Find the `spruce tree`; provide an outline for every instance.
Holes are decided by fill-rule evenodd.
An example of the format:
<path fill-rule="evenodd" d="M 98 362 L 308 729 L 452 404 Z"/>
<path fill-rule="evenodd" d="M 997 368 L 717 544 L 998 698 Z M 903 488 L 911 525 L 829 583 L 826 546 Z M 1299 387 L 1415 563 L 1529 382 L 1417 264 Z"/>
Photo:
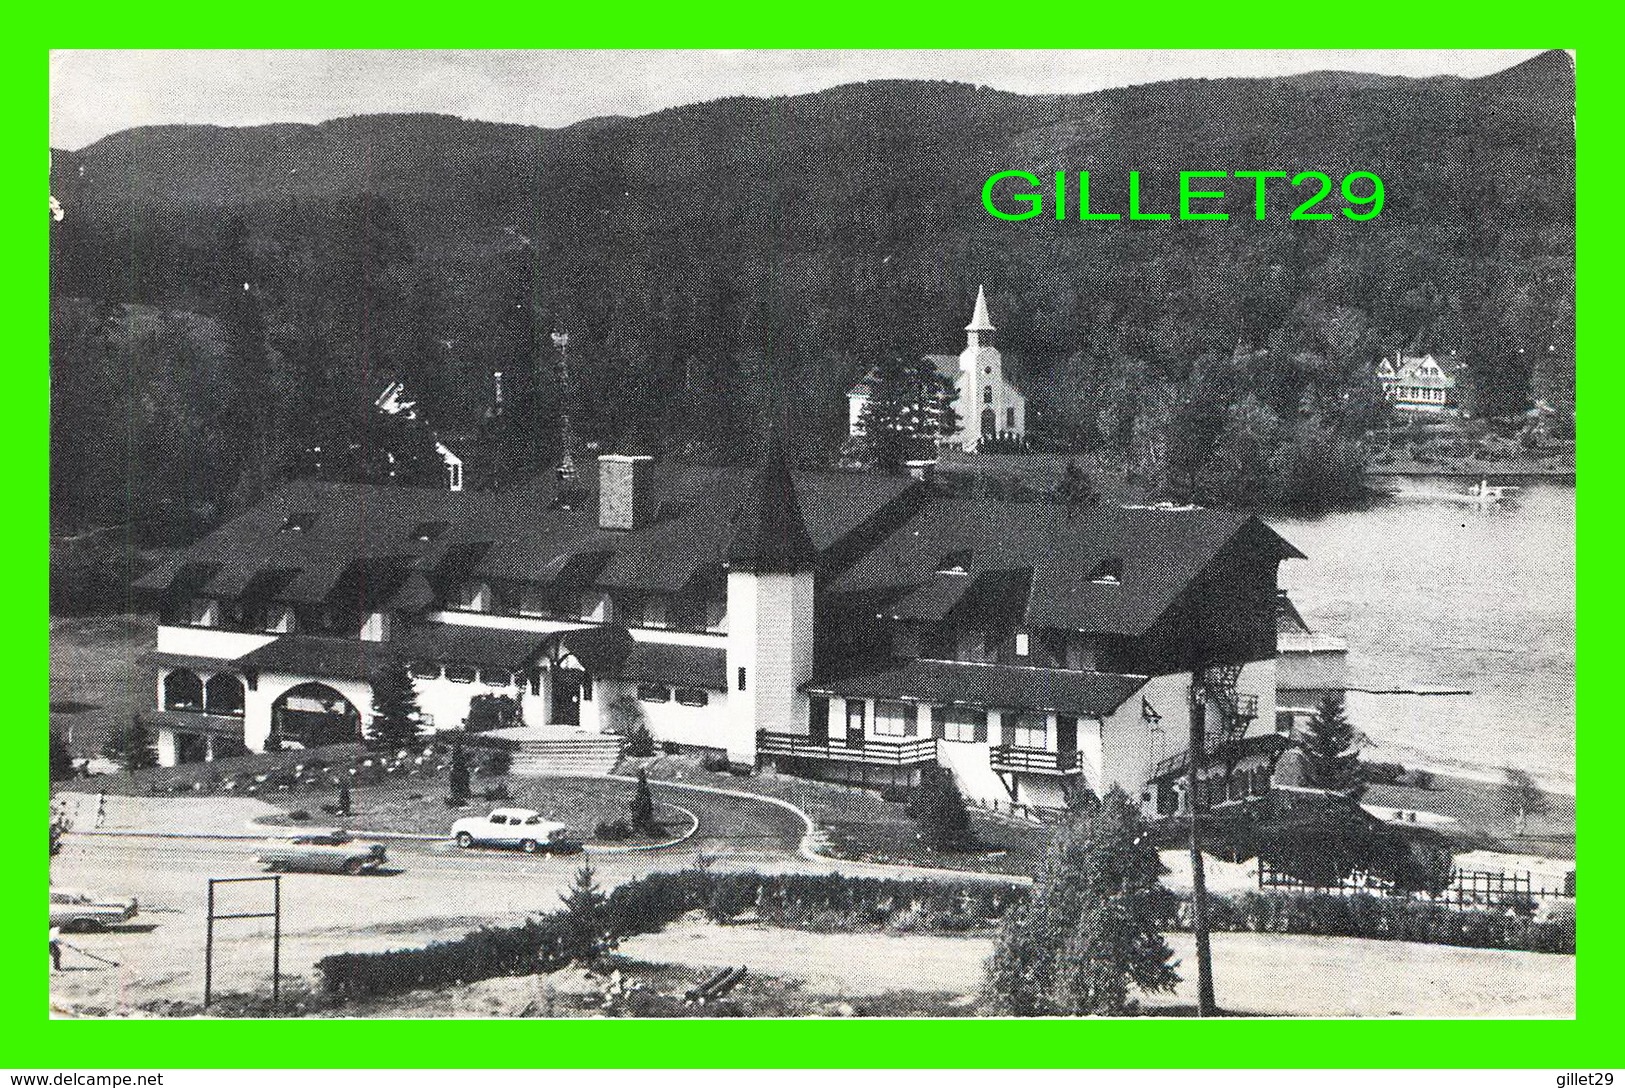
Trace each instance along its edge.
<path fill-rule="evenodd" d="M 411 676 L 405 663 L 400 661 L 390 661 L 381 666 L 371 677 L 373 719 L 369 735 L 371 746 L 379 750 L 411 746 L 419 739 L 421 714 Z"/>
<path fill-rule="evenodd" d="M 870 393 L 859 414 L 858 428 L 864 439 L 871 460 L 879 470 L 890 473 L 900 473 L 909 455 L 917 430 L 916 414 L 917 398 L 910 395 L 909 371 L 899 355 L 886 354 L 875 368 L 869 381 Z"/>
<path fill-rule="evenodd" d="M 1170 991 L 1179 980 L 1171 964 L 1172 953 L 1159 931 L 1172 911 L 1173 895 L 1158 883 L 1163 869 L 1140 811 L 1120 788 L 1113 787 L 1095 813 L 1076 813 L 1057 833 L 1028 900 L 1008 913 L 988 968 L 984 994 L 998 1013 L 1018 1016 L 1126 1014 L 1137 1008 L 1131 991 Z"/>
<path fill-rule="evenodd" d="M 560 924 L 559 953 L 566 961 L 590 967 L 597 964 L 619 943 L 610 929 L 606 897 L 595 882 L 595 871 L 589 862 L 584 862 L 578 869 L 570 891 L 560 896 L 565 908 L 557 917 Z"/>
<path fill-rule="evenodd" d="M 337 803 L 337 815 L 347 816 L 351 814 L 352 808 L 352 799 L 350 789 L 347 782 L 340 781 Z"/>
<path fill-rule="evenodd" d="M 654 818 L 654 804 L 645 769 L 640 768 L 638 772 L 637 788 L 630 807 L 630 817 L 633 828 L 639 833 L 652 836 L 660 832 Z"/>
<path fill-rule="evenodd" d="M 1318 788 L 1341 791 L 1360 791 L 1362 787 L 1359 765 L 1359 747 L 1353 727 L 1346 718 L 1343 696 L 1340 692 L 1331 691 L 1322 695 L 1315 712 L 1303 728 L 1297 742 L 1303 751 L 1308 782 Z"/>
<path fill-rule="evenodd" d="M 916 823 L 925 844 L 934 850 L 950 852 L 970 852 L 977 848 L 977 843 L 963 799 L 951 772 L 944 768 L 929 765 L 923 768 L 920 786 L 911 795 L 908 804 L 908 814 Z"/>
<path fill-rule="evenodd" d="M 132 719 L 129 725 L 114 733 L 105 746 L 103 754 L 131 773 L 157 766 L 158 757 L 151 731 L 138 720 Z"/>

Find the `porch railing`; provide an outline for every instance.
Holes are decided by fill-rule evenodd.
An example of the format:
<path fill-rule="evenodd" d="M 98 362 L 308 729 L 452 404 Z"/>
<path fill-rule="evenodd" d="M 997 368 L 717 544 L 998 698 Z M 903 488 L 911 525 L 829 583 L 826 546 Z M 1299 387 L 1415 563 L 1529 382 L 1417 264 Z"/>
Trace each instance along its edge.
<path fill-rule="evenodd" d="M 905 738 L 894 741 L 865 737 L 861 744 L 850 744 L 844 740 L 822 741 L 799 735 L 763 731 L 758 736 L 757 750 L 759 755 L 766 755 L 827 760 L 837 762 L 903 766 L 936 762 L 936 742 L 934 738 Z"/>
<path fill-rule="evenodd" d="M 990 751 L 990 764 L 995 771 L 1061 774 L 1081 773 L 1079 754 L 1075 751 L 1063 753 L 1040 749 L 1003 745 L 993 747 Z"/>

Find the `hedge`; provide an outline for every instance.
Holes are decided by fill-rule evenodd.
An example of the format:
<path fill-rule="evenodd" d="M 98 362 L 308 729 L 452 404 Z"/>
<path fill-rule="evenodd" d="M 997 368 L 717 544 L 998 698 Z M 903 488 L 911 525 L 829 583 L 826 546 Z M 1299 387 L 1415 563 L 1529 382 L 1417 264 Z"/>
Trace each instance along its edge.
<path fill-rule="evenodd" d="M 963 883 L 801 874 L 716 873 L 692 869 L 651 875 L 613 889 L 605 905 L 606 922 L 616 939 L 652 933 L 696 909 L 719 923 L 750 913 L 769 925 L 826 930 L 887 928 L 915 932 L 970 932 L 991 930 L 1028 894 L 1024 888 L 987 883 Z M 1454 911 L 1436 904 L 1368 895 L 1252 894 L 1210 897 L 1208 916 L 1213 931 L 1267 932 L 1412 941 L 1460 946 L 1573 954 L 1575 947 L 1574 919 L 1546 922 L 1492 911 Z M 544 973 L 566 965 L 562 911 L 507 928 L 485 927 L 456 940 L 433 943 L 424 948 L 327 956 L 316 964 L 326 993 L 344 1000 L 461 984 L 499 976 Z M 1167 920 L 1169 929 L 1188 928 L 1189 899 Z"/>

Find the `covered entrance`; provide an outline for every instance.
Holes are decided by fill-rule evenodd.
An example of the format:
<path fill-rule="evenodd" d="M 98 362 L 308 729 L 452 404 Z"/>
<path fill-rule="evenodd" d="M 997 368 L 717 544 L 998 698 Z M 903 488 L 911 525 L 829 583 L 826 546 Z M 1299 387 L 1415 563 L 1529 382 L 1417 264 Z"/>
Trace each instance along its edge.
<path fill-rule="evenodd" d="M 272 735 L 284 743 L 293 742 L 306 747 L 353 742 L 363 739 L 360 713 L 343 695 L 325 684 L 312 682 L 299 685 L 286 692 L 275 701 L 272 708 Z"/>

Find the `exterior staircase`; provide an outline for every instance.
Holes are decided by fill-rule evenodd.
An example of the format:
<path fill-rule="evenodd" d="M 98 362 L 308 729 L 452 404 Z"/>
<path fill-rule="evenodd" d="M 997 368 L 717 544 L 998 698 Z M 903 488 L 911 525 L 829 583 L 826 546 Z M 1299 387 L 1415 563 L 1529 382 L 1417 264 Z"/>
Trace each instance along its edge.
<path fill-rule="evenodd" d="M 579 730 L 561 726 L 521 727 L 493 731 L 486 735 L 514 742 L 510 774 L 517 777 L 582 776 L 602 775 L 611 772 L 621 756 L 623 739 L 620 735 Z"/>

